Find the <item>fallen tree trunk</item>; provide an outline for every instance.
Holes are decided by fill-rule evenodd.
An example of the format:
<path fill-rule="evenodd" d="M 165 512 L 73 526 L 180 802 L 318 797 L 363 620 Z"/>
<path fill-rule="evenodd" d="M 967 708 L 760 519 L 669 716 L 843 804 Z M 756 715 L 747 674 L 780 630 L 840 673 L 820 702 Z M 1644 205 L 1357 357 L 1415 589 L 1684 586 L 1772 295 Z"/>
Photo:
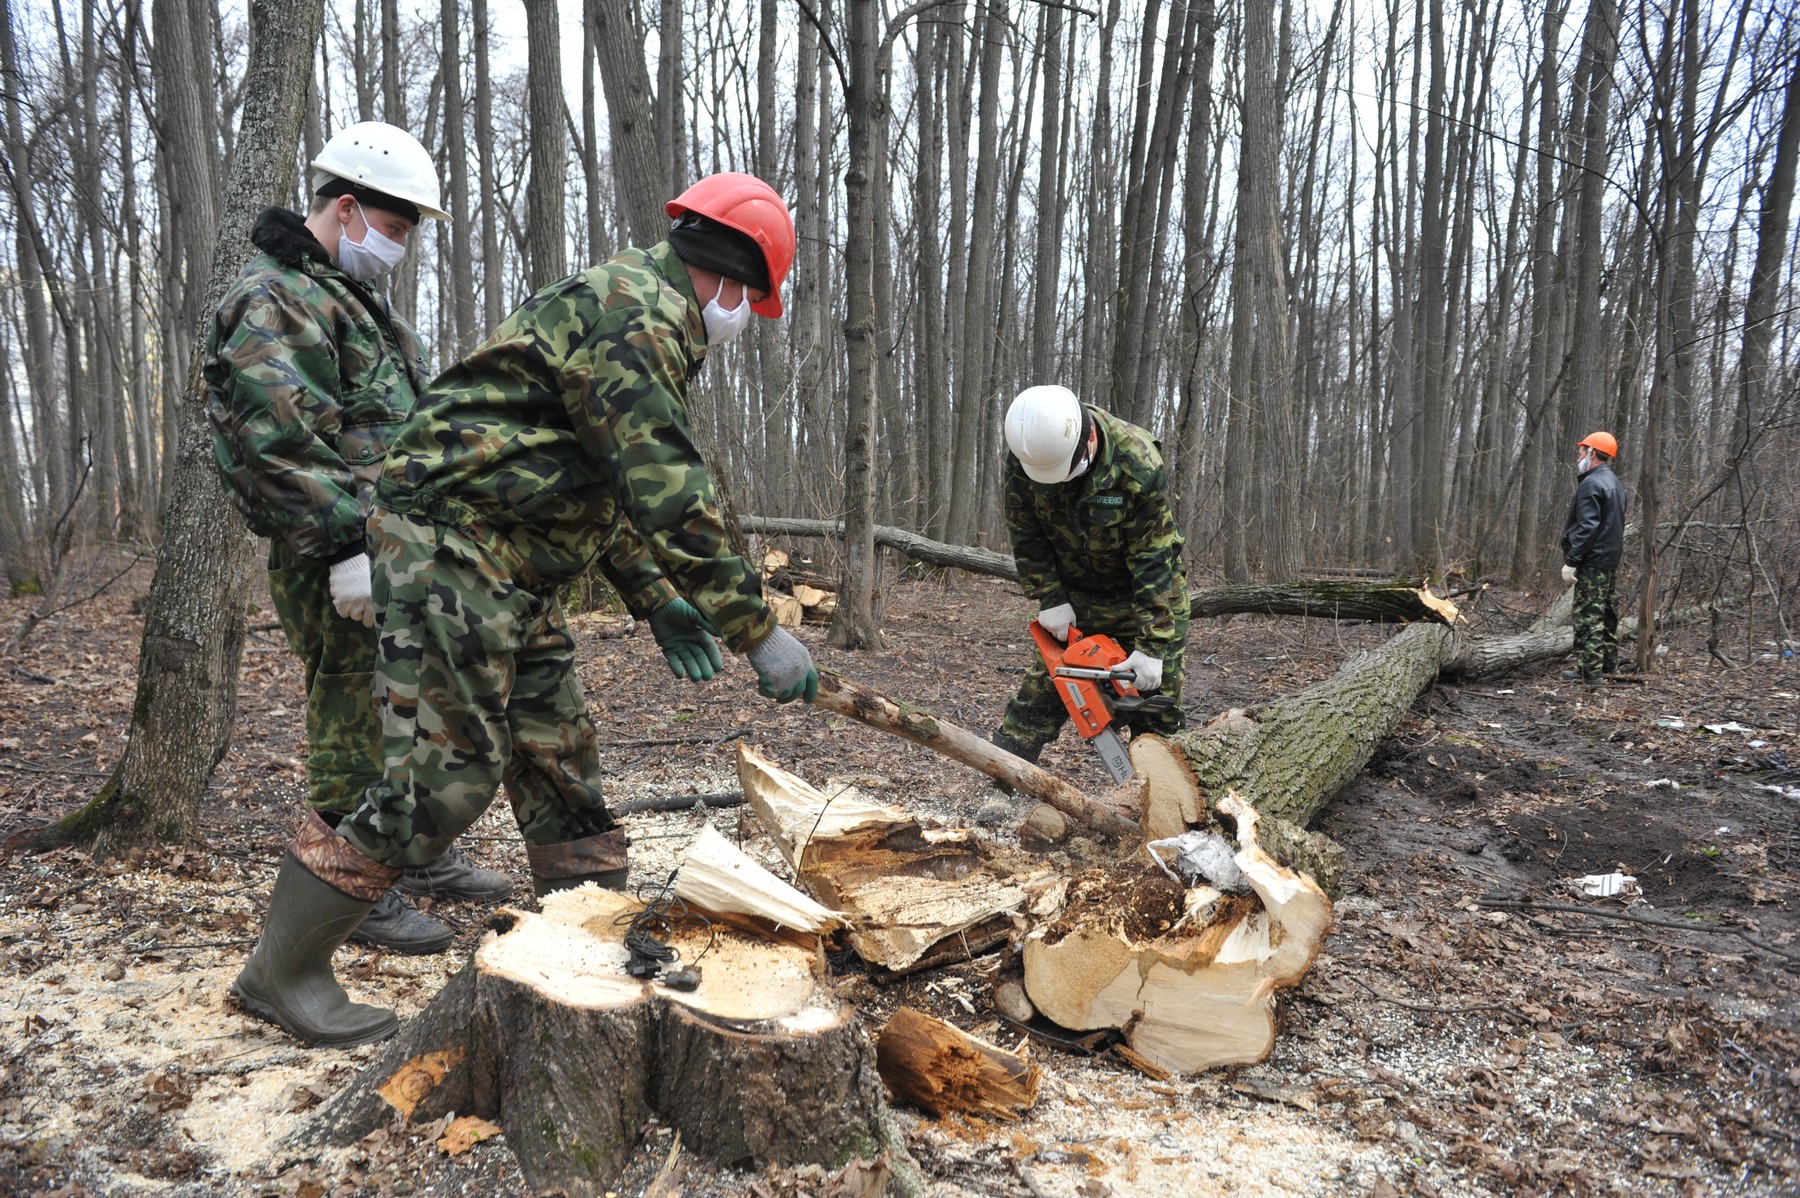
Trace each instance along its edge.
<path fill-rule="evenodd" d="M 626 931 L 645 906 L 634 898 L 590 886 L 546 896 L 543 914 L 503 908 L 498 934 L 485 937 L 465 967 L 347 1088 L 332 1099 L 290 1142 L 299 1149 L 351 1143 L 393 1120 L 420 1122 L 453 1110 L 498 1122 L 532 1190 L 598 1197 L 614 1188 L 652 1113 L 679 1132 L 686 1147 L 724 1163 L 815 1163 L 829 1167 L 885 1155 L 904 1171 L 913 1168 L 887 1114 L 868 1036 L 855 1012 L 822 982 L 823 956 L 817 949 L 694 921 L 654 929 L 700 977 L 692 990 L 627 973 Z M 815 905 L 790 888 L 792 908 L 817 914 Z M 717 855 L 711 877 L 735 867 Z"/>
<path fill-rule="evenodd" d="M 1289 584 L 1234 585 L 1190 591 L 1190 605 L 1193 616 L 1206 617 L 1239 614 L 1270 614 L 1384 622 L 1410 622 L 1420 620 L 1455 621 L 1457 608 L 1421 587 L 1402 581 L 1357 582 L 1341 580 L 1300 581 Z M 876 525 L 875 542 L 921 562 L 1016 581 L 1019 573 L 1010 554 L 941 542 L 892 526 Z M 798 518 L 744 516 L 739 519 L 744 530 L 770 536 L 837 538 L 843 534 L 843 522 Z"/>
<path fill-rule="evenodd" d="M 1248 613 L 1401 623 L 1428 621 L 1452 625 L 1459 615 L 1455 604 L 1431 594 L 1429 590 L 1406 583 L 1390 582 L 1375 583 L 1320 579 L 1280 585 L 1233 585 L 1194 590 L 1189 595 L 1191 614 L 1196 618 Z"/>
<path fill-rule="evenodd" d="M 929 564 L 961 569 L 966 571 L 1017 580 L 1018 574 L 1011 555 L 974 547 L 947 544 L 892 526 L 874 525 L 875 540 L 878 545 L 897 550 L 916 560 Z M 842 537 L 844 522 L 797 518 L 742 516 L 739 523 L 745 531 L 771 536 L 826 537 Z"/>
<path fill-rule="evenodd" d="M 1006 783 L 1019 792 L 1051 806 L 1094 831 L 1113 838 L 1134 841 L 1141 835 L 1137 823 L 1118 808 L 1092 798 L 1060 777 L 994 746 L 989 741 L 915 707 L 904 705 L 828 669 L 820 669 L 816 706 L 912 741 Z M 1134 787 L 1131 802 L 1136 802 Z"/>

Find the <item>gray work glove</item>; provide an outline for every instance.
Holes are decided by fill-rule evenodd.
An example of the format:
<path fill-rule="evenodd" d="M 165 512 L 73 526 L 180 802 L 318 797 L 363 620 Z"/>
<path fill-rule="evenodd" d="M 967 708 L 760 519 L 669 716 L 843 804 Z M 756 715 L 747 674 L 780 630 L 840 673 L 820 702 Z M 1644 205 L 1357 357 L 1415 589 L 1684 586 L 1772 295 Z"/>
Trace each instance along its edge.
<path fill-rule="evenodd" d="M 328 570 L 330 597 L 337 612 L 346 619 L 353 620 L 371 628 L 376 625 L 371 585 L 371 560 L 365 552 L 331 565 Z"/>
<path fill-rule="evenodd" d="M 1072 605 L 1065 603 L 1038 612 L 1037 622 L 1048 632 L 1060 642 L 1067 643 L 1070 629 L 1075 623 L 1076 613 Z"/>
<path fill-rule="evenodd" d="M 1575 583 L 1577 576 L 1577 567 L 1565 564 L 1562 568 L 1561 572 L 1563 581 L 1567 584 L 1571 584 Z"/>
<path fill-rule="evenodd" d="M 1161 687 L 1163 667 L 1161 659 L 1151 656 L 1140 651 L 1133 651 L 1120 668 L 1135 671 L 1134 687 L 1141 692 L 1154 691 Z"/>
<path fill-rule="evenodd" d="M 711 679 L 723 665 L 722 656 L 703 616 L 684 599 L 677 598 L 665 604 L 650 615 L 648 620 L 654 640 L 663 651 L 671 670 L 676 677 L 700 681 Z"/>
<path fill-rule="evenodd" d="M 818 677 L 810 654 L 804 645 L 784 629 L 777 626 L 767 637 L 748 648 L 747 658 L 759 677 L 758 692 L 782 704 L 801 698 L 810 703 L 817 697 Z"/>

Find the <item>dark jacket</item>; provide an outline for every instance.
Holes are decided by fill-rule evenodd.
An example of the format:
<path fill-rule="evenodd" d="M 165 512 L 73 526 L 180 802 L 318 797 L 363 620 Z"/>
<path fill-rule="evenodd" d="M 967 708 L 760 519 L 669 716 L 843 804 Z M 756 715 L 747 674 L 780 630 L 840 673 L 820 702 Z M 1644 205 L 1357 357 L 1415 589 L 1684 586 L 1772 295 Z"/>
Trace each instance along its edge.
<path fill-rule="evenodd" d="M 1561 542 L 1565 565 L 1610 571 L 1616 569 L 1622 557 L 1628 499 L 1623 487 L 1608 465 L 1600 464 L 1581 475 L 1571 503 Z"/>

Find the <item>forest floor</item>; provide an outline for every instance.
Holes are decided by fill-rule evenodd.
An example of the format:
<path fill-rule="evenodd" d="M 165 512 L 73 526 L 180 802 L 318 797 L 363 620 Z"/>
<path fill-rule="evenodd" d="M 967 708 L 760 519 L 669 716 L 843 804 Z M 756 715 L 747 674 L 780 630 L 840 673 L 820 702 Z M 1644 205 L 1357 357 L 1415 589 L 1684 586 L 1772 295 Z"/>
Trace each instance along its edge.
<path fill-rule="evenodd" d="M 897 1113 L 934 1195 L 1744 1195 L 1794 1192 L 1800 1148 L 1800 666 L 1776 659 L 1729 671 L 1709 660 L 1700 630 L 1674 630 L 1658 673 L 1592 691 L 1560 682 L 1556 661 L 1502 679 L 1431 689 L 1367 769 L 1318 818 L 1353 861 L 1325 950 L 1302 985 L 1281 998 L 1282 1034 L 1263 1064 L 1156 1082 L 1108 1052 L 1086 1057 L 1034 1044 L 1046 1077 L 1038 1106 L 1013 1125 Z M 70 849 L 10 855 L 0 877 L 0 1195 L 529 1194 L 502 1136 L 450 1158 L 429 1129 L 384 1130 L 331 1159 L 289 1160 L 280 1140 L 376 1050 L 306 1050 L 232 1006 L 227 989 L 251 945 L 303 791 L 300 674 L 263 604 L 244 655 L 235 741 L 203 799 L 198 843 L 112 863 Z M 741 659 L 708 686 L 675 683 L 644 628 L 624 639 L 577 638 L 613 799 L 731 790 L 738 738 L 819 785 L 844 778 L 949 823 L 968 826 L 996 796 L 979 775 L 918 748 L 811 709 L 762 701 Z M 0 668 L 0 839 L 67 813 L 90 797 L 124 747 L 148 568 L 139 567 L 100 595 L 42 624 Z M 983 734 L 993 726 L 1028 656 L 1027 605 L 1009 584 L 955 576 L 897 583 L 888 597 L 886 652 L 850 654 L 825 648 L 822 625 L 801 632 L 823 663 Z M 1315 682 L 1391 628 L 1240 616 L 1194 624 L 1184 705 L 1193 721 Z M 904 1002 L 1009 1046 L 1020 1039 L 988 1006 L 992 956 L 880 986 L 838 957 L 840 989 L 875 1025 Z M 336 965 L 356 997 L 416 1013 L 474 948 L 493 909 L 452 902 L 432 909 L 458 932 L 451 953 L 417 959 L 346 948 Z M 829 1196 L 833 1183 L 816 1168 L 739 1173 L 691 1161 L 686 1195 Z M 632 817 L 634 880 L 666 874 L 702 820 L 688 813 Z M 521 880 L 513 902 L 530 904 L 523 853 L 502 802 L 466 838 L 470 857 Z M 1469 614 L 1486 631 L 1522 628 L 1554 595 L 1488 594 Z M 1104 783 L 1098 760 L 1068 733 L 1044 763 L 1092 790 Z M 1621 869 L 1639 879 L 1641 898 L 1587 899 L 1569 880 Z M 638 1195 L 666 1156 L 667 1130 L 654 1128 L 617 1193 Z M 1490 895 L 1571 904 L 1628 919 L 1479 906 Z M 752 822 L 729 809 L 712 818 L 773 862 Z M 0 600 L 0 639 L 17 629 L 35 600 Z M 96 558 L 93 586 L 117 567 Z"/>

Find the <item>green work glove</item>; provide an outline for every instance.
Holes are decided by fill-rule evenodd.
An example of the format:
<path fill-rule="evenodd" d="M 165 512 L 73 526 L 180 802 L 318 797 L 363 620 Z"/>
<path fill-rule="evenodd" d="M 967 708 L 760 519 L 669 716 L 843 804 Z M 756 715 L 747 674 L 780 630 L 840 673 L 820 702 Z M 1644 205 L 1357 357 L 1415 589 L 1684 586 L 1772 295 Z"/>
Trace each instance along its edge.
<path fill-rule="evenodd" d="M 809 652 L 802 643 L 778 625 L 772 633 L 747 649 L 747 658 L 759 677 L 758 692 L 782 704 L 801 698 L 810 704 L 817 698 L 818 676 Z"/>
<path fill-rule="evenodd" d="M 723 665 L 722 657 L 704 617 L 687 601 L 677 597 L 651 613 L 648 621 L 655 641 L 663 651 L 671 670 L 676 677 L 700 681 L 711 679 Z"/>

